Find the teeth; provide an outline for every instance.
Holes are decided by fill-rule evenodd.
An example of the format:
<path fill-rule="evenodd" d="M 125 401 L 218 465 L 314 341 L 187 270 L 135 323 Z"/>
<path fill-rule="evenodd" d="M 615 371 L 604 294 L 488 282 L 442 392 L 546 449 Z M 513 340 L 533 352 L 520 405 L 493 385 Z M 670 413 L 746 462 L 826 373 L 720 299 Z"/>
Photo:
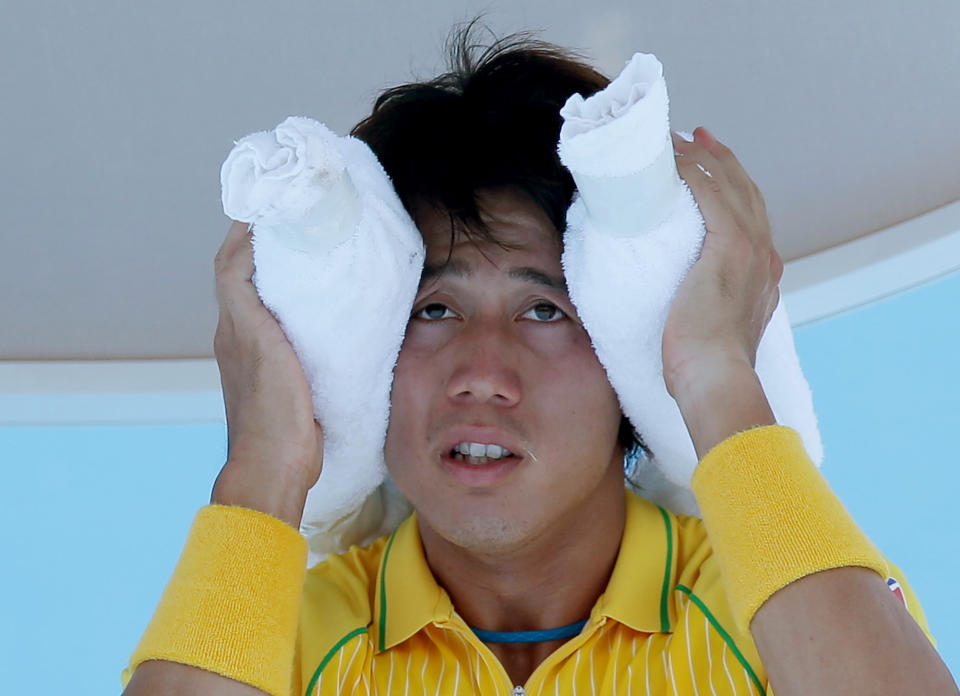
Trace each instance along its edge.
<path fill-rule="evenodd" d="M 487 457 L 495 459 L 499 459 L 503 456 L 504 450 L 499 445 L 491 444 L 486 446 L 486 451 L 485 453 Z"/>
<path fill-rule="evenodd" d="M 453 448 L 454 452 L 479 460 L 483 463 L 490 459 L 500 459 L 507 456 L 511 456 L 512 452 L 496 444 L 488 444 L 465 442 L 461 442 Z"/>

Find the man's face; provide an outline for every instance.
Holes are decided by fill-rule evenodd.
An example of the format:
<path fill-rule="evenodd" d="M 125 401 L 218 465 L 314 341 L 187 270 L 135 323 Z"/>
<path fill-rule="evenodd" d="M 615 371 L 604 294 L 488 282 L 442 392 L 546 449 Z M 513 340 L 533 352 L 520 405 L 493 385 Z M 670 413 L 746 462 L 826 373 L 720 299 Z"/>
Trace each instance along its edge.
<path fill-rule="evenodd" d="M 458 235 L 448 264 L 443 269 L 450 243 L 450 223 L 447 214 L 423 207 L 416 220 L 428 248 L 425 269 L 395 370 L 385 454 L 389 472 L 418 512 L 421 523 L 458 546 L 483 552 L 517 548 L 598 501 L 596 496 L 623 495 L 622 452 L 616 441 L 620 417 L 618 400 L 565 291 L 557 236 L 547 215 L 521 194 L 500 189 L 481 198 L 487 223 L 498 239 L 511 245 L 510 251 L 489 243 L 477 245 Z M 471 450 L 483 458 L 457 453 L 456 448 Z"/>

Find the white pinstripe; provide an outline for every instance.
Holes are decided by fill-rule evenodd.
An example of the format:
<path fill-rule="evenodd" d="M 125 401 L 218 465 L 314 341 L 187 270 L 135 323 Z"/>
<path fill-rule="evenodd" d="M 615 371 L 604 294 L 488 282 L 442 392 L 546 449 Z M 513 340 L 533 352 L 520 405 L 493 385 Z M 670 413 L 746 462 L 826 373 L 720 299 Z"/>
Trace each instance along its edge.
<path fill-rule="evenodd" d="M 577 670 L 578 671 L 581 654 L 581 650 L 578 649 L 576 652 L 576 658 L 571 680 L 572 684 L 572 688 L 573 696 L 576 696 Z"/>
<path fill-rule="evenodd" d="M 405 696 L 409 696 L 410 678 L 410 667 L 413 651 L 409 649 L 408 653 L 408 657 L 405 672 L 406 679 L 405 680 L 405 688 L 404 692 Z"/>
<path fill-rule="evenodd" d="M 425 673 L 428 662 L 429 656 L 429 648 L 424 651 L 424 661 L 422 666 L 421 675 L 421 687 L 425 689 L 426 685 L 425 682 Z"/>
<path fill-rule="evenodd" d="M 446 660 L 441 659 L 441 668 L 437 683 L 436 696 L 439 696 L 443 681 L 442 682 L 445 669 Z"/>
<path fill-rule="evenodd" d="M 491 666 L 489 661 L 486 656 L 481 652 L 478 653 L 479 658 L 482 658 L 485 666 L 486 666 L 491 679 L 491 683 L 495 690 L 499 691 L 499 675 Z M 478 673 L 479 675 L 479 668 Z"/>
<path fill-rule="evenodd" d="M 690 615 L 690 602 L 688 601 L 684 611 L 685 619 L 685 624 L 686 644 L 688 660 L 694 696 L 699 696 L 699 694 L 696 682 L 696 675 L 694 669 L 694 662 L 692 657 L 692 653 L 690 639 L 689 619 Z"/>
<path fill-rule="evenodd" d="M 724 642 L 721 655 L 721 660 L 723 665 L 731 687 L 731 692 L 736 696 L 737 692 L 737 689 L 731 674 L 729 670 L 726 658 L 727 652 L 727 646 L 726 642 Z"/>
<path fill-rule="evenodd" d="M 336 673 L 337 677 L 337 691 L 340 692 L 342 688 L 342 684 L 341 677 L 342 673 L 341 669 L 342 665 L 342 659 L 345 646 L 342 646 L 338 652 L 338 664 Z"/>
<path fill-rule="evenodd" d="M 679 694 L 675 680 L 675 676 L 673 668 L 672 659 L 672 652 L 668 651 L 667 656 L 667 663 L 669 666 L 670 679 L 673 690 L 674 696 L 679 696 Z"/>
<path fill-rule="evenodd" d="M 594 649 L 591 649 L 589 656 L 590 677 L 591 687 L 591 692 L 592 696 L 596 696 L 596 687 L 594 675 L 594 663 L 593 659 Z"/>
<path fill-rule="evenodd" d="M 649 656 L 652 639 L 652 634 L 647 635 L 645 651 L 645 678 L 646 696 L 651 696 L 650 685 L 650 669 Z"/>
<path fill-rule="evenodd" d="M 468 669 L 470 665 L 470 656 L 471 648 L 464 638 L 460 635 L 459 631 L 452 631 L 452 632 L 460 642 L 464 649 L 464 656 Z M 477 672 L 472 674 L 471 675 L 471 680 L 474 692 L 479 691 L 479 656 L 477 659 Z M 458 672 L 458 680 L 459 678 L 459 670 Z"/>
<path fill-rule="evenodd" d="M 545 679 L 541 679 L 539 689 L 537 693 L 537 696 L 542 696 L 544 688 L 545 688 Z"/>
<path fill-rule="evenodd" d="M 712 669 L 712 657 L 710 643 L 710 626 L 709 621 L 704 615 L 704 634 L 706 643 L 706 651 L 708 663 L 708 684 L 709 684 L 712 696 L 718 696 L 713 682 Z"/>
<path fill-rule="evenodd" d="M 461 669 L 460 662 L 461 661 L 457 660 L 456 665 L 456 673 L 453 692 L 451 693 L 457 694 L 459 689 L 459 685 Z"/>
<path fill-rule="evenodd" d="M 664 678 L 664 682 L 666 682 L 670 673 L 667 666 L 667 660 L 666 651 L 664 650 L 661 654 L 663 668 Z"/>
<path fill-rule="evenodd" d="M 362 670 L 361 673 L 362 681 L 365 686 L 365 693 L 369 696 L 371 695 L 370 684 L 367 677 L 367 670 Z"/>
<path fill-rule="evenodd" d="M 480 679 L 480 665 L 481 655 L 479 651 L 476 654 L 476 668 L 475 672 L 476 678 L 476 687 L 478 692 L 482 693 L 482 689 Z"/>
<path fill-rule="evenodd" d="M 390 654 L 390 668 L 388 678 L 387 691 L 388 695 L 392 690 L 392 680 L 394 669 L 394 665 L 395 651 L 391 650 L 389 654 Z"/>
<path fill-rule="evenodd" d="M 611 638 L 611 647 L 614 657 L 612 680 L 613 694 L 617 694 L 617 674 L 619 667 L 618 663 L 619 657 L 619 648 L 622 642 L 622 626 L 617 626 L 615 630 L 617 631 L 617 639 L 616 648 L 612 648 L 612 635 Z"/>
<path fill-rule="evenodd" d="M 359 651 L 360 646 L 363 641 L 357 640 L 357 645 L 354 653 L 350 661 L 347 666 L 346 671 L 348 673 Z M 361 669 L 357 679 L 351 688 L 351 693 L 355 692 L 356 686 L 359 682 L 363 674 L 363 670 Z"/>

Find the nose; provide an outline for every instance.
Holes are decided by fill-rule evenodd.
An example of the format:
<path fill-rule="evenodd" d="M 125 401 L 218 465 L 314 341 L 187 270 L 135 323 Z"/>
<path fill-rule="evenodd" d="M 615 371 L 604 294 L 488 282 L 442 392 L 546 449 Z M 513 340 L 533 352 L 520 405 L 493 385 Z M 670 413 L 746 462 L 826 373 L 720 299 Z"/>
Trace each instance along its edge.
<path fill-rule="evenodd" d="M 519 402 L 521 395 L 521 384 L 520 373 L 517 368 L 522 348 L 511 340 L 509 330 L 492 322 L 478 322 L 467 329 L 448 347 L 454 351 L 455 366 L 447 386 L 447 395 L 452 401 L 463 404 L 491 404 L 499 406 L 512 406 Z"/>

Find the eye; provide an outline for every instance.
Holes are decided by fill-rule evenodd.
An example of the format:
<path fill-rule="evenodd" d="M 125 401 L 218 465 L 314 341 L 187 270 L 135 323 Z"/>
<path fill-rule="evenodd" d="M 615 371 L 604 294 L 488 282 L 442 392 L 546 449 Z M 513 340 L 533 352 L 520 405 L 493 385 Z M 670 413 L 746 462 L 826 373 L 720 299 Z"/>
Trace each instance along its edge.
<path fill-rule="evenodd" d="M 540 302 L 524 313 L 523 317 L 532 319 L 538 322 L 546 323 L 555 322 L 566 317 L 565 313 L 553 304 L 546 302 Z"/>
<path fill-rule="evenodd" d="M 455 317 L 454 313 L 446 306 L 440 303 L 429 303 L 413 314 L 413 318 L 429 321 L 433 321 Z"/>

